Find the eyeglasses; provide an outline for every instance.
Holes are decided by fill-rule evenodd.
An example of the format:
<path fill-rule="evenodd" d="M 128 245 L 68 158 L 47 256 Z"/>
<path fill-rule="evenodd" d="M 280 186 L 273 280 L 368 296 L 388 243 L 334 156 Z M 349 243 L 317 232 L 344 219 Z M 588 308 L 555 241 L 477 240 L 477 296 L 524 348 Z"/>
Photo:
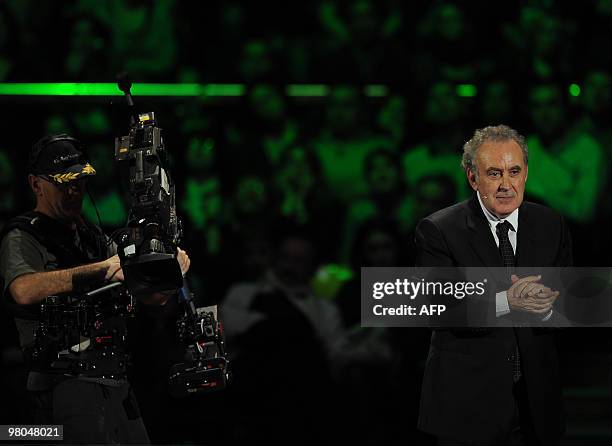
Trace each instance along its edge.
<path fill-rule="evenodd" d="M 65 183 L 59 183 L 53 180 L 50 176 L 46 175 L 39 175 L 38 177 L 50 183 L 64 193 L 65 193 L 72 189 L 78 190 L 82 190 L 85 186 L 88 178 L 86 177 L 79 178 Z"/>

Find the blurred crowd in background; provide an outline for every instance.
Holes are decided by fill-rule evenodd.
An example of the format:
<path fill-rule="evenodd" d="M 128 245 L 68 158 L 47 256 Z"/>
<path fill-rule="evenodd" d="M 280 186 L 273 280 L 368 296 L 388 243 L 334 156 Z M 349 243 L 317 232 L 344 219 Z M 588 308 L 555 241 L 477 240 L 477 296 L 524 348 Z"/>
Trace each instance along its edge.
<path fill-rule="evenodd" d="M 187 432 L 183 440 L 220 438 L 212 422 L 200 433 L 192 417 L 215 420 L 239 439 L 278 435 L 279 419 L 288 431 L 317 439 L 332 423 L 339 438 L 362 439 L 384 431 L 389 439 L 414 435 L 421 368 L 427 349 L 427 332 L 360 329 L 359 267 L 411 265 L 414 254 L 412 232 L 421 217 L 470 196 L 460 164 L 461 147 L 477 127 L 505 123 L 526 136 L 530 153 L 527 198 L 559 210 L 571 224 L 577 265 L 606 264 L 610 236 L 603 230 L 612 216 L 608 171 L 612 154 L 612 127 L 609 122 L 612 93 L 612 58 L 606 48 L 612 37 L 612 0 L 595 0 L 579 3 L 546 1 L 476 2 L 371 0 L 292 2 L 217 2 L 112 0 L 52 2 L 5 0 L 0 3 L 0 82 L 113 82 L 117 72 L 126 70 L 134 82 L 241 84 L 243 93 L 230 97 L 134 97 L 139 111 L 155 111 L 171 156 L 185 238 L 183 245 L 192 259 L 191 284 L 203 304 L 220 304 L 236 369 L 236 383 L 229 397 L 214 396 L 204 412 L 174 411 L 175 431 L 149 421 L 153 439 L 168 441 L 168 432 Z M 121 97 L 28 97 L 0 96 L 4 132 L 0 144 L 0 219 L 4 221 L 31 206 L 24 168 L 30 144 L 47 133 L 70 133 L 85 142 L 98 175 L 88 183 L 107 233 L 125 223 L 127 211 L 113 161 L 113 137 L 126 133 L 129 118 Z M 311 93 L 296 94 L 292 84 L 311 84 Z M 87 200 L 84 213 L 96 223 L 93 203 Z M 150 420 L 164 420 L 164 413 L 144 409 Z M 358 423 L 368 419 L 368 429 Z"/>

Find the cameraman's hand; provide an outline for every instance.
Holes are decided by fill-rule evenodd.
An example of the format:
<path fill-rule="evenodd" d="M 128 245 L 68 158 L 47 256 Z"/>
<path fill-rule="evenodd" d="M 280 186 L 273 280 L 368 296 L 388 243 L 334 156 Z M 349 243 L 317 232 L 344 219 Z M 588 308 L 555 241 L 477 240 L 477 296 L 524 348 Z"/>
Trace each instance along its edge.
<path fill-rule="evenodd" d="M 512 278 L 513 284 L 507 292 L 508 302 L 511 310 L 520 311 L 538 314 L 546 314 L 551 310 L 552 306 L 560 293 L 552 290 L 544 285 L 537 282 L 542 276 L 529 276 L 521 279 L 517 276 L 513 274 Z"/>
<path fill-rule="evenodd" d="M 190 265 L 190 260 L 186 252 L 180 248 L 177 248 L 177 260 L 179 264 L 181 271 L 182 275 L 185 276 L 189 269 Z"/>
<path fill-rule="evenodd" d="M 115 282 L 120 281 L 124 281 L 124 277 L 120 262 L 119 256 L 116 254 L 103 262 L 105 267 L 107 268 L 105 279 L 107 281 Z"/>

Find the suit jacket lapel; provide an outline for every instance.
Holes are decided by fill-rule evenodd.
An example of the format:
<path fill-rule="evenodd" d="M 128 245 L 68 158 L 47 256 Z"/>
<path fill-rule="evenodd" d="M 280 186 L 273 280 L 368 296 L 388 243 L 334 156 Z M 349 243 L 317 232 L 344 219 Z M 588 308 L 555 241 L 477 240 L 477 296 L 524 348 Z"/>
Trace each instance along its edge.
<path fill-rule="evenodd" d="M 467 226 L 470 231 L 470 243 L 472 248 L 481 261 L 484 266 L 491 267 L 503 267 L 504 264 L 490 229 L 489 225 L 477 199 L 476 194 L 474 194 L 468 202 L 468 206 L 469 212 L 467 213 L 466 222 Z"/>
<path fill-rule="evenodd" d="M 533 236 L 533 222 L 531 221 L 531 217 L 526 206 L 521 205 L 519 209 L 519 219 L 517 239 L 516 262 L 517 267 L 529 266 L 530 260 L 535 258 L 535 250 L 537 245 Z"/>

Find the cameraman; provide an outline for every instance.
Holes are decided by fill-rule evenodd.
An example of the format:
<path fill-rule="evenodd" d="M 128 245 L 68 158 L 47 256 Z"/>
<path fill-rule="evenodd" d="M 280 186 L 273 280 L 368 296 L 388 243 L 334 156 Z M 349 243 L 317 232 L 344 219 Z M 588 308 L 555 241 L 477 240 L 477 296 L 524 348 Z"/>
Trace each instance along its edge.
<path fill-rule="evenodd" d="M 4 298 L 14 317 L 25 359 L 29 366 L 28 389 L 36 424 L 64 424 L 64 440 L 68 443 L 149 443 L 149 439 L 124 370 L 107 372 L 107 376 L 94 373 L 73 374 L 53 372 L 45 368 L 49 366 L 33 360 L 34 334 L 39 324 L 41 304 L 48 296 L 79 296 L 106 283 L 123 280 L 123 273 L 115 247 L 98 227 L 86 221 L 80 214 L 86 183 L 96 172 L 87 159 L 83 145 L 74 138 L 64 134 L 44 137 L 31 148 L 28 163 L 28 182 L 37 199 L 34 210 L 10 220 L 3 229 L 0 250 L 0 274 L 3 280 Z M 184 275 L 189 267 L 189 259 L 185 252 L 179 249 L 177 258 Z M 164 304 L 172 294 L 160 293 L 150 297 L 146 303 Z M 84 341 L 70 350 L 88 351 L 89 340 Z M 96 359 L 90 348 L 90 357 Z"/>

